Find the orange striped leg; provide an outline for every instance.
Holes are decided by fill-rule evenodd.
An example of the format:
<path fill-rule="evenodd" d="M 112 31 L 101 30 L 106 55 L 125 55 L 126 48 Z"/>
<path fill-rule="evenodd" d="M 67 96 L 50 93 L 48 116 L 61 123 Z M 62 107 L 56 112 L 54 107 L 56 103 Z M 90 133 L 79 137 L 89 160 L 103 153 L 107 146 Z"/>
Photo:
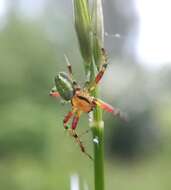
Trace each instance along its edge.
<path fill-rule="evenodd" d="M 65 55 L 64 56 L 67 63 L 68 72 L 69 72 L 71 79 L 73 76 L 72 67 L 70 62 L 69 61 L 68 57 Z"/>
<path fill-rule="evenodd" d="M 55 97 L 59 97 L 60 95 L 57 91 L 56 86 L 54 86 L 51 90 L 49 94 L 50 96 Z"/>
<path fill-rule="evenodd" d="M 78 144 L 80 147 L 81 151 L 85 154 L 91 159 L 93 160 L 91 156 L 87 153 L 83 144 L 80 139 L 75 130 L 77 126 L 81 113 L 82 112 L 77 112 L 74 117 L 73 120 L 72 125 L 70 130 L 69 128 L 69 132 L 71 136 L 75 138 L 75 140 Z"/>
<path fill-rule="evenodd" d="M 123 112 L 122 114 L 121 111 L 117 108 L 113 107 L 110 105 L 106 103 L 101 100 L 97 99 L 94 98 L 93 102 L 102 109 L 113 114 L 115 116 L 117 116 L 122 120 L 127 122 L 128 119 L 127 118 L 124 114 L 123 116 Z"/>
<path fill-rule="evenodd" d="M 55 92 L 56 91 L 51 91 L 49 94 L 50 96 L 55 97 L 59 97 L 60 95 L 57 91 Z"/>
<path fill-rule="evenodd" d="M 79 145 L 82 152 L 92 160 L 93 160 L 92 156 L 86 152 L 85 148 L 79 137 L 74 129 L 69 129 L 69 132 L 71 136 L 75 138 L 75 140 L 78 144 Z"/>
<path fill-rule="evenodd" d="M 73 83 L 74 90 L 75 89 L 80 89 L 79 85 L 77 83 L 73 78 L 73 75 L 71 63 L 70 63 L 68 58 L 65 54 L 64 56 L 67 63 L 67 66 L 70 77 L 72 79 Z"/>
<path fill-rule="evenodd" d="M 72 126 L 71 127 L 73 130 L 76 129 L 80 116 L 81 112 L 77 112 L 74 117 L 72 122 Z"/>
<path fill-rule="evenodd" d="M 73 115 L 74 113 L 74 111 L 72 111 L 68 112 L 68 113 L 65 117 L 63 121 L 64 128 L 67 129 L 68 129 L 68 128 L 67 124 Z"/>
<path fill-rule="evenodd" d="M 103 76 L 105 71 L 107 67 L 107 63 L 108 65 L 107 60 L 107 56 L 105 51 L 103 47 L 102 49 L 102 64 L 100 69 L 98 73 L 95 78 L 95 80 L 91 83 L 90 84 L 89 88 L 87 88 L 91 91 L 94 90 L 94 89 L 96 86 L 100 81 Z"/>

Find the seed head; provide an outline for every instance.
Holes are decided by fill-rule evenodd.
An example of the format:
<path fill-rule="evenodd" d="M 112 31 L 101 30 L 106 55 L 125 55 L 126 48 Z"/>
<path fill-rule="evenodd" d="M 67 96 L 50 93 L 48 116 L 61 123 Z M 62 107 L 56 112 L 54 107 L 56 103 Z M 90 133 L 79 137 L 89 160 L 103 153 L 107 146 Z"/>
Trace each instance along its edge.
<path fill-rule="evenodd" d="M 86 0 L 73 0 L 74 9 L 74 13 L 75 27 L 79 44 L 80 48 L 80 51 L 85 62 L 85 63 L 90 64 L 92 56 L 91 39 L 91 20 L 89 8 L 88 1 Z"/>
<path fill-rule="evenodd" d="M 96 65 L 99 68 L 100 65 L 102 60 L 103 55 L 102 54 L 101 48 L 103 48 L 104 40 L 104 28 L 103 15 L 102 0 L 94 0 L 93 8 L 92 25 L 93 33 L 94 35 L 93 40 L 93 52 Z"/>

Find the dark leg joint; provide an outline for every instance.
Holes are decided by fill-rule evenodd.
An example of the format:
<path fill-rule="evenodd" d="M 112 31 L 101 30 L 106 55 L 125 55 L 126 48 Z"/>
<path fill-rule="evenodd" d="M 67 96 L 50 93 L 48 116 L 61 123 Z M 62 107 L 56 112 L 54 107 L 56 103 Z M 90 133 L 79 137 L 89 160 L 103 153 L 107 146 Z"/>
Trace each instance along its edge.
<path fill-rule="evenodd" d="M 76 134 L 73 135 L 74 138 L 78 138 L 78 135 Z"/>

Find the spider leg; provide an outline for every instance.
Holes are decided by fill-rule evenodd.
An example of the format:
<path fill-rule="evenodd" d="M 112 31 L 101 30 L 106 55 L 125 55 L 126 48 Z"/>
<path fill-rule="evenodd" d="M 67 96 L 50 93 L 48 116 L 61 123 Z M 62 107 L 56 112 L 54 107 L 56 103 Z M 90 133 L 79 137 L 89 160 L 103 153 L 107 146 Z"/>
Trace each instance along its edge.
<path fill-rule="evenodd" d="M 84 146 L 79 137 L 74 129 L 69 129 L 69 133 L 74 139 L 75 137 L 75 140 L 78 144 L 79 145 L 82 152 L 86 155 L 92 160 L 93 160 L 92 156 L 87 153 Z"/>
<path fill-rule="evenodd" d="M 72 137 L 74 137 L 76 141 L 79 145 L 82 152 L 87 155 L 91 160 L 92 158 L 85 150 L 85 148 L 79 137 L 76 132 L 75 129 L 77 125 L 80 115 L 80 114 L 81 113 L 77 112 L 73 119 L 72 126 L 69 130 L 67 126 L 67 124 L 73 115 L 75 111 L 73 110 L 69 112 L 68 113 L 65 117 L 63 122 L 65 130 L 66 129 L 68 129 L 69 133 Z"/>
<path fill-rule="evenodd" d="M 68 71 L 71 78 L 73 78 L 73 75 L 71 63 L 69 61 L 68 57 L 64 54 L 65 59 L 67 64 Z"/>
<path fill-rule="evenodd" d="M 102 63 L 101 67 L 94 80 L 94 81 L 89 84 L 88 90 L 90 91 L 94 90 L 94 89 L 96 86 L 100 81 L 104 74 L 104 73 L 106 70 L 108 64 L 107 60 L 107 56 L 104 48 L 102 48 Z"/>
<path fill-rule="evenodd" d="M 59 97 L 60 95 L 57 91 L 56 87 L 54 86 L 49 93 L 50 96 L 55 97 Z"/>
<path fill-rule="evenodd" d="M 68 70 L 71 80 L 72 78 L 73 84 L 74 89 L 80 89 L 80 87 L 77 83 L 73 78 L 73 76 L 72 67 L 70 62 L 67 56 L 64 54 L 64 55 L 67 65 Z"/>
<path fill-rule="evenodd" d="M 52 92 L 52 90 L 49 94 L 50 96 L 55 97 L 60 97 L 60 94 L 56 91 L 57 92 Z"/>
<path fill-rule="evenodd" d="M 80 111 L 77 111 L 73 119 L 71 128 L 74 130 L 76 129 L 78 123 L 81 113 Z"/>
<path fill-rule="evenodd" d="M 118 117 L 122 120 L 126 122 L 128 121 L 127 117 L 117 108 L 113 107 L 110 105 L 106 103 L 99 99 L 94 98 L 93 103 L 98 106 L 102 109 L 113 114 L 113 115 Z"/>
<path fill-rule="evenodd" d="M 91 131 L 91 128 L 88 129 L 84 131 L 80 134 L 79 133 L 79 137 L 81 137 L 87 134 Z"/>
<path fill-rule="evenodd" d="M 67 115 L 65 117 L 63 121 L 64 128 L 67 129 L 68 129 L 67 124 L 75 112 L 75 110 L 71 110 L 73 111 L 69 111 Z"/>
<path fill-rule="evenodd" d="M 77 111 L 73 119 L 72 125 L 70 129 L 68 129 L 69 133 L 75 140 L 80 147 L 81 151 L 85 154 L 91 159 L 93 160 L 93 158 L 87 153 L 83 144 L 76 132 L 75 130 L 77 126 L 81 113 L 81 112 L 78 111 L 78 113 Z"/>

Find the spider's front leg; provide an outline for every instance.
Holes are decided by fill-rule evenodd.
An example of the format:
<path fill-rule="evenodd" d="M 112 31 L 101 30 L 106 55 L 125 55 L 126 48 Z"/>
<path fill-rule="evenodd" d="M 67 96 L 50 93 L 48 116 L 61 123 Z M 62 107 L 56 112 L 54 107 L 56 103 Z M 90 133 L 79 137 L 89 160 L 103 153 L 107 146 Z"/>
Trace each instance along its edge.
<path fill-rule="evenodd" d="M 101 79 L 103 77 L 104 73 L 106 70 L 108 62 L 107 61 L 107 56 L 106 52 L 104 48 L 102 48 L 102 64 L 100 69 L 96 76 L 94 81 L 89 84 L 88 89 L 90 91 L 94 90 L 94 89 Z"/>

